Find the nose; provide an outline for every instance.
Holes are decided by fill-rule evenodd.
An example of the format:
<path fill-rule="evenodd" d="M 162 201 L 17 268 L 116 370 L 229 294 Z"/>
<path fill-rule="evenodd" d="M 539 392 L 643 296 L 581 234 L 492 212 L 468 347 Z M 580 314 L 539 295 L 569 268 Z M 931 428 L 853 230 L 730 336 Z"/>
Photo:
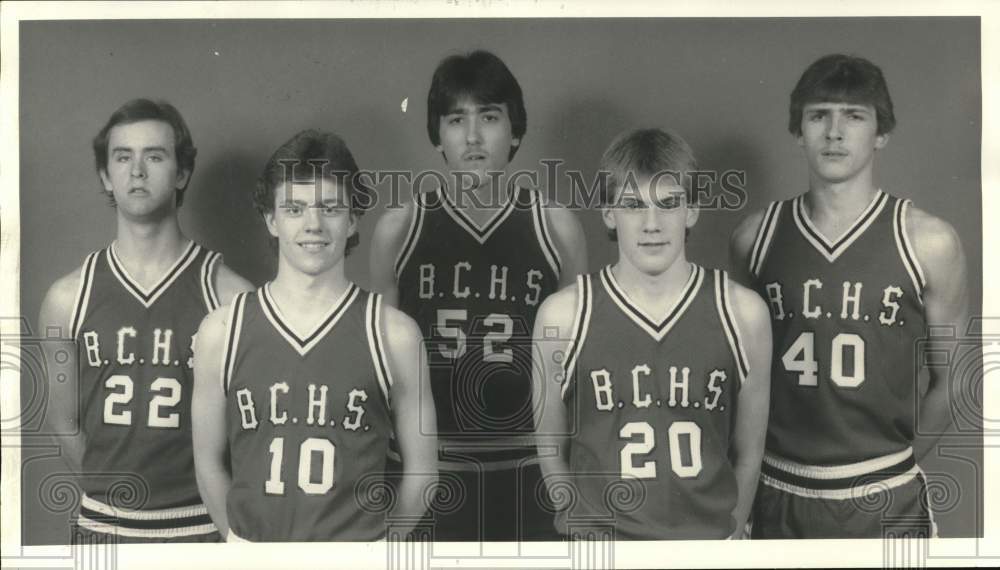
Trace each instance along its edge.
<path fill-rule="evenodd" d="M 322 228 L 320 221 L 321 216 L 319 207 L 309 207 L 305 209 L 305 231 L 312 233 L 319 233 Z"/>
<path fill-rule="evenodd" d="M 479 120 L 471 120 L 467 121 L 466 136 L 467 143 L 476 144 L 482 141 Z"/>
<path fill-rule="evenodd" d="M 660 219 L 660 209 L 654 205 L 650 205 L 645 210 L 643 217 L 643 222 L 642 231 L 645 233 L 654 233 L 659 232 L 661 228 Z"/>
<path fill-rule="evenodd" d="M 841 118 L 837 114 L 833 114 L 828 118 L 826 138 L 829 140 L 841 140 L 843 137 L 843 123 Z"/>
<path fill-rule="evenodd" d="M 141 179 L 145 178 L 146 174 L 146 169 L 145 164 L 143 160 L 132 160 L 131 165 L 131 171 L 130 173 L 132 177 Z"/>

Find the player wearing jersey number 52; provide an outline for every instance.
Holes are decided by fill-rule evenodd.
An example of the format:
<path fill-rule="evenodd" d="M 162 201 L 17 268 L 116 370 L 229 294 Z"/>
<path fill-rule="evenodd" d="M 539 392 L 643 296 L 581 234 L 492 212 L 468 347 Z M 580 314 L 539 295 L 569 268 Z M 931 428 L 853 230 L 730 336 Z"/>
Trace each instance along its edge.
<path fill-rule="evenodd" d="M 386 537 L 388 523 L 403 536 L 424 511 L 423 497 L 434 483 L 436 443 L 432 426 L 419 426 L 419 418 L 434 418 L 419 330 L 411 319 L 346 279 L 344 257 L 358 241 L 357 226 L 361 203 L 354 182 L 358 168 L 345 143 L 334 134 L 304 130 L 278 149 L 266 165 L 253 199 L 278 247 L 278 275 L 256 292 L 239 295 L 232 304 L 211 314 L 202 324 L 197 341 L 194 439 L 199 487 L 214 521 L 230 541 L 372 541 Z M 392 515 L 406 518 L 386 521 L 387 506 L 376 499 L 383 491 L 386 456 L 392 435 L 398 440 L 403 462 L 403 474 Z"/>
<path fill-rule="evenodd" d="M 923 476 L 918 463 L 931 446 L 914 450 L 915 419 L 937 434 L 948 425 L 948 374 L 932 367 L 928 392 L 919 397 L 916 340 L 926 338 L 928 325 L 967 326 L 966 261 L 956 233 L 948 223 L 880 190 L 874 180 L 874 159 L 887 144 L 895 122 L 892 103 L 881 69 L 863 58 L 833 54 L 815 61 L 802 75 L 791 96 L 789 128 L 803 150 L 809 170 L 808 192 L 776 203 L 742 221 L 730 238 L 734 270 L 768 300 L 774 337 L 772 407 L 760 486 L 753 516 L 754 538 L 876 538 L 888 533 L 926 536 L 935 533 Z M 886 505 L 873 513 L 872 504 Z"/>
<path fill-rule="evenodd" d="M 196 152 L 189 130 L 178 110 L 166 102 L 138 99 L 127 102 L 115 111 L 93 141 L 97 169 L 104 191 L 115 208 L 116 236 L 111 245 L 88 256 L 81 268 L 58 280 L 46 294 L 39 321 L 42 330 L 59 331 L 69 344 L 70 361 L 50 360 L 50 366 L 78 373 L 72 378 L 50 378 L 48 418 L 72 473 L 82 471 L 81 485 L 83 492 L 75 536 L 94 532 L 115 535 L 118 542 L 183 541 L 217 541 L 219 537 L 196 488 L 191 438 L 192 350 L 196 328 L 207 313 L 252 286 L 223 265 L 219 256 L 184 237 L 178 221 L 178 212 L 194 169 Z M 43 343 L 48 359 L 54 356 L 55 343 Z M 130 494 L 137 502 L 118 503 Z M 114 493 L 115 489 L 129 489 L 129 493 Z"/>
<path fill-rule="evenodd" d="M 729 280 L 725 272 L 702 268 L 686 259 L 686 235 L 699 216 L 699 209 L 688 201 L 695 162 L 690 147 L 677 135 L 653 128 L 621 134 L 605 152 L 600 169 L 611 174 L 601 196 L 603 219 L 619 251 L 618 261 L 544 301 L 535 324 L 535 381 L 537 434 L 539 449 L 557 449 L 559 454 L 543 454 L 542 469 L 555 502 L 565 505 L 558 518 L 560 529 L 572 538 L 609 530 L 618 539 L 718 539 L 742 536 L 756 486 L 768 410 L 770 343 L 766 306 L 755 293 Z M 562 501 L 569 492 L 576 500 Z"/>

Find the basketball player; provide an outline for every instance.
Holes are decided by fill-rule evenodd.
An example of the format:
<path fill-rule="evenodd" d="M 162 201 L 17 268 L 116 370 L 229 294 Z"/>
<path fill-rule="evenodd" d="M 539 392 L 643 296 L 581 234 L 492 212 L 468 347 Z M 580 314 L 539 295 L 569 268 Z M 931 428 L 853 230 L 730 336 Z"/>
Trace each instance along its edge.
<path fill-rule="evenodd" d="M 596 273 L 578 278 L 575 286 L 561 290 L 543 303 L 535 324 L 537 393 L 544 399 L 535 406 L 539 447 L 557 447 L 560 452 L 542 459 L 547 483 L 556 496 L 559 481 L 570 486 L 577 502 L 559 513 L 560 530 L 573 537 L 604 529 L 619 539 L 718 539 L 742 536 L 755 492 L 767 419 L 770 342 L 766 306 L 755 293 L 729 280 L 725 272 L 702 268 L 686 259 L 686 233 L 696 222 L 700 211 L 688 202 L 695 159 L 689 146 L 677 135 L 657 129 L 644 129 L 620 134 L 603 154 L 601 170 L 610 174 L 602 195 L 602 217 L 619 252 L 618 261 Z"/>
<path fill-rule="evenodd" d="M 582 229 L 572 212 L 548 203 L 539 190 L 510 186 L 502 175 L 526 134 L 526 115 L 520 85 L 503 62 L 490 52 L 477 51 L 444 59 L 434 73 L 428 97 L 427 132 L 432 143 L 445 159 L 448 183 L 432 191 L 416 194 L 413 203 L 387 212 L 378 222 L 372 247 L 371 268 L 373 288 L 415 319 L 425 337 L 430 362 L 433 397 L 437 406 L 442 482 L 454 481 L 465 490 L 459 505 L 436 511 L 434 527 L 436 540 L 506 540 L 555 538 L 551 513 L 540 507 L 534 490 L 541 480 L 532 432 L 530 361 L 530 336 L 537 308 L 544 299 L 585 269 L 586 253 Z"/>
<path fill-rule="evenodd" d="M 223 265 L 220 256 L 184 237 L 178 222 L 178 212 L 194 168 L 196 152 L 188 127 L 179 112 L 169 103 L 136 98 L 115 111 L 93 141 L 97 172 L 116 213 L 116 239 L 106 248 L 88 255 L 82 267 L 55 281 L 44 298 L 39 321 L 44 331 L 58 331 L 76 345 L 69 369 L 80 372 L 74 379 L 49 378 L 50 408 L 48 416 L 71 471 L 81 472 L 82 497 L 76 532 L 85 536 L 93 532 L 116 536 L 120 542 L 171 541 L 211 541 L 219 538 L 196 487 L 191 440 L 192 348 L 197 327 L 206 314 L 251 285 Z"/>
<path fill-rule="evenodd" d="M 274 152 L 259 180 L 253 199 L 279 249 L 277 277 L 257 291 L 239 295 L 231 306 L 212 313 L 201 326 L 196 349 L 195 438 L 199 486 L 214 521 L 230 541 L 373 541 L 387 534 L 384 507 L 372 498 L 384 491 L 384 472 L 389 440 L 395 433 L 405 463 L 395 515 L 422 516 L 424 486 L 434 484 L 436 442 L 417 421 L 434 415 L 419 331 L 411 319 L 346 279 L 344 258 L 358 242 L 357 221 L 361 212 L 354 179 L 359 169 L 345 143 L 332 133 L 310 130 L 299 133 Z M 414 519 L 395 530 L 406 533 Z"/>
<path fill-rule="evenodd" d="M 892 103 L 881 69 L 864 58 L 831 54 L 816 61 L 804 72 L 791 95 L 789 129 L 803 149 L 809 169 L 809 191 L 788 200 L 776 202 L 740 223 L 730 240 L 733 264 L 766 300 L 770 308 L 774 338 L 772 406 L 760 486 L 753 516 L 753 536 L 764 538 L 878 537 L 895 526 L 925 536 L 934 532 L 919 460 L 927 450 L 913 452 L 915 412 L 938 433 L 948 425 L 948 377 L 932 369 L 927 394 L 918 398 L 914 343 L 925 335 L 928 325 L 956 325 L 967 322 L 966 263 L 956 231 L 947 223 L 880 189 L 874 179 L 874 160 L 895 125 Z M 872 504 L 886 504 L 886 509 L 871 509 Z"/>

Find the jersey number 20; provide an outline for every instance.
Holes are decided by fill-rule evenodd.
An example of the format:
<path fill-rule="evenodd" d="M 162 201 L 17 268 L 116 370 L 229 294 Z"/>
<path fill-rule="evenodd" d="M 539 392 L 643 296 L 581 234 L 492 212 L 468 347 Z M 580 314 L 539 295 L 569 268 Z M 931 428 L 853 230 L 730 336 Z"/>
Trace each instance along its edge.
<path fill-rule="evenodd" d="M 680 478 L 694 478 L 702 471 L 701 436 L 700 427 L 693 421 L 674 421 L 668 429 L 668 446 L 672 471 Z M 657 466 L 654 460 L 643 461 L 641 465 L 636 465 L 636 455 L 645 455 L 651 453 L 655 447 L 655 430 L 648 422 L 630 422 L 621 427 L 619 438 L 630 440 L 620 451 L 621 478 L 653 479 L 657 477 Z M 681 453 L 681 435 L 687 435 L 690 463 L 685 463 Z M 639 441 L 631 440 L 639 436 Z"/>

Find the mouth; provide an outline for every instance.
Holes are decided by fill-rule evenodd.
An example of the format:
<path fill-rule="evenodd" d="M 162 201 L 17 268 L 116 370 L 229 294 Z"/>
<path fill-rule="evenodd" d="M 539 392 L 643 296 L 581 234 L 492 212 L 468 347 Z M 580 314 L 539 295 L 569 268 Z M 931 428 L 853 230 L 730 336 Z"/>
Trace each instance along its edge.
<path fill-rule="evenodd" d="M 149 191 L 143 187 L 133 187 L 128 190 L 128 194 L 130 195 L 135 194 L 141 194 L 148 195 Z"/>
<path fill-rule="evenodd" d="M 469 162 L 482 161 L 486 160 L 487 156 L 486 153 L 479 151 L 471 151 L 463 154 L 462 157 L 463 160 Z"/>
<path fill-rule="evenodd" d="M 308 252 L 317 252 L 321 251 L 331 243 L 327 241 L 305 241 L 303 242 L 297 242 L 297 245 L 303 249 Z"/>
<path fill-rule="evenodd" d="M 849 155 L 846 151 L 842 150 L 826 150 L 821 153 L 821 157 L 829 159 L 838 159 L 845 158 Z"/>
<path fill-rule="evenodd" d="M 638 244 L 640 248 L 647 248 L 652 249 L 661 247 L 666 246 L 669 242 L 664 241 L 662 242 L 641 242 Z"/>

